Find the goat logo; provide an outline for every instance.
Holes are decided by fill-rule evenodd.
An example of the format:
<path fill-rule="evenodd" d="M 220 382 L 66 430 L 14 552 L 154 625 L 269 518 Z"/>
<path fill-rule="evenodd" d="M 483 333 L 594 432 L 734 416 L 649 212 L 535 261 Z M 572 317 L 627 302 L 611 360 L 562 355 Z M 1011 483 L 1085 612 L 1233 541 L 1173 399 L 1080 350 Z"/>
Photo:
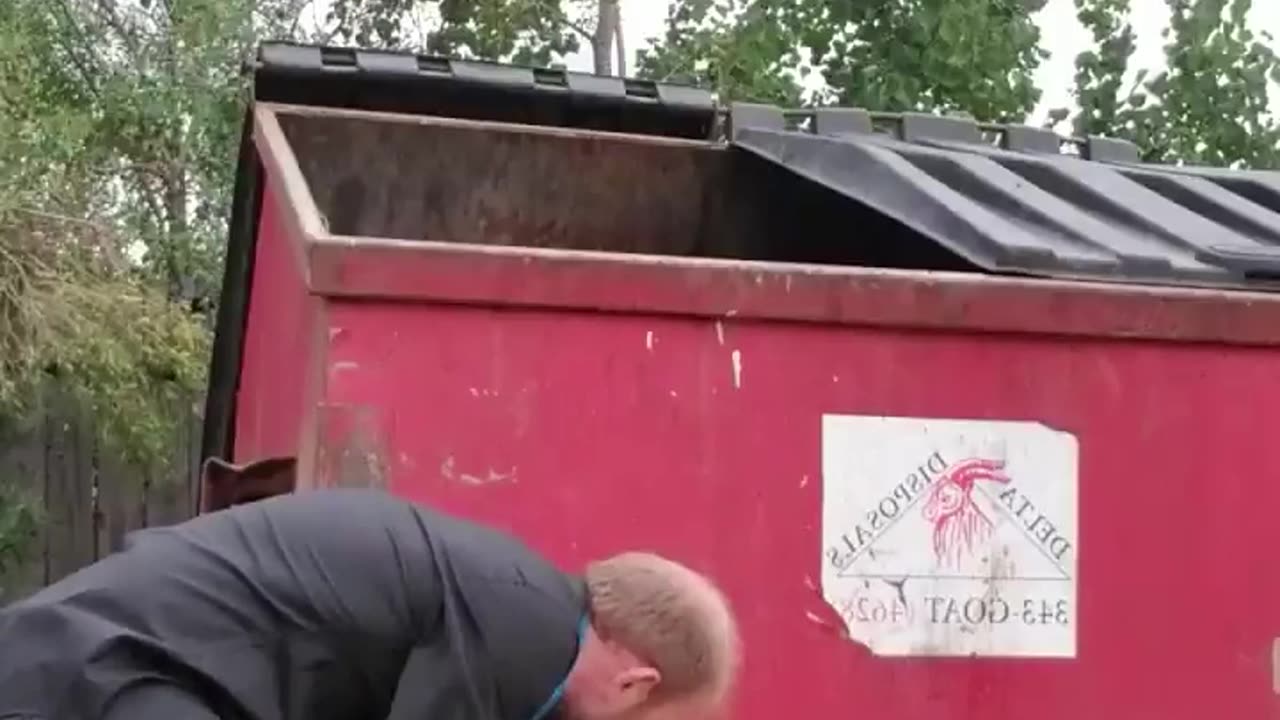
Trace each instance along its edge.
<path fill-rule="evenodd" d="M 989 539 L 994 528 L 992 520 L 974 500 L 973 493 L 979 481 L 1008 484 L 1011 479 L 1004 472 L 1004 461 L 980 458 L 970 458 L 951 465 L 935 483 L 929 492 L 923 512 L 925 519 L 933 525 L 933 550 L 939 565 L 954 567 Z"/>

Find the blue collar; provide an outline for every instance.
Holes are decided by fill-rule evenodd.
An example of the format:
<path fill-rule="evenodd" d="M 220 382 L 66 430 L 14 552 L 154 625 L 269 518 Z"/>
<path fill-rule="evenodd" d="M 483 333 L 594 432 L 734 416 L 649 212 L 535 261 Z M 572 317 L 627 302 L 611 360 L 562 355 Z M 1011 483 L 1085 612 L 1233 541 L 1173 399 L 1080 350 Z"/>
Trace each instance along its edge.
<path fill-rule="evenodd" d="M 532 716 L 529 720 L 544 720 L 562 699 L 568 677 L 568 672 L 565 678 L 555 688 L 547 699 Z M 589 621 L 588 615 L 584 613 L 578 624 L 575 658 L 576 663 L 577 653 L 581 652 L 582 647 Z"/>

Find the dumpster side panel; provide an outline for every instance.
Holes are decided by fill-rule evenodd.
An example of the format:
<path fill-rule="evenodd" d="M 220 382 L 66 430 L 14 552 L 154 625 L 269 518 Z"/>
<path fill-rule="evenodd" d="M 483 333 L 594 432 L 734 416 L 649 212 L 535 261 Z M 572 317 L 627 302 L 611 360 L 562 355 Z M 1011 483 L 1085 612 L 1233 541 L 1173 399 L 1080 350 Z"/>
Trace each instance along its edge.
<path fill-rule="evenodd" d="M 381 456 L 392 491 L 512 530 L 567 567 L 625 548 L 654 548 L 713 574 L 736 604 L 748 653 L 737 718 L 864 716 L 898 720 L 1077 720 L 1081 718 L 1266 718 L 1280 710 L 1271 682 L 1270 649 L 1280 630 L 1280 576 L 1266 570 L 1280 537 L 1273 428 L 1280 426 L 1280 358 L 1275 350 L 1131 341 L 1065 341 L 1049 337 L 914 332 L 818 325 L 403 304 L 335 302 L 327 323 L 347 336 L 331 350 L 327 403 L 380 409 Z M 1079 444 L 1078 605 L 1075 659 L 877 657 L 842 635 L 843 621 L 822 598 L 822 421 L 827 413 L 1033 421 L 1074 434 Z"/>
<path fill-rule="evenodd" d="M 240 382 L 237 390 L 235 462 L 246 462 L 272 457 L 298 457 L 306 407 L 313 403 L 306 398 L 319 390 L 310 380 L 324 361 L 323 348 L 313 341 L 322 312 L 321 302 L 307 291 L 302 272 L 301 245 L 292 237 L 284 220 L 280 197 L 271 183 L 264 190 L 256 250 Z"/>

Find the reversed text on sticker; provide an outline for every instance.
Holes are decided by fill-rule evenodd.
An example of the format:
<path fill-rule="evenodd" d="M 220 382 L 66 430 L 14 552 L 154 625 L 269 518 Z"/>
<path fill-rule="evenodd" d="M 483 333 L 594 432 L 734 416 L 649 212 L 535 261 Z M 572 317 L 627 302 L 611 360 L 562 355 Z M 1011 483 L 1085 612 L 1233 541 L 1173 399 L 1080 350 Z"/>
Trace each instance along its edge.
<path fill-rule="evenodd" d="M 1078 536 L 1077 503 L 1077 442 L 1075 436 L 1037 423 L 834 415 L 823 417 L 823 529 L 822 588 L 825 599 L 842 617 L 851 639 L 882 656 L 971 656 L 1072 658 L 1076 656 Z"/>

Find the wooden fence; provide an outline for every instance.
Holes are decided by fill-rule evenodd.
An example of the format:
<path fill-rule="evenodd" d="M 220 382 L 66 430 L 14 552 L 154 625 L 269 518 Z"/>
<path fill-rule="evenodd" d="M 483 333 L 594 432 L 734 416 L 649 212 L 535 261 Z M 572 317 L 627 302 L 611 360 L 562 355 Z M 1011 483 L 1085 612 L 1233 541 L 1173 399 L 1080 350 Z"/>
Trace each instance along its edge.
<path fill-rule="evenodd" d="M 170 524 L 189 518 L 194 512 L 199 455 L 200 419 L 192 416 L 179 431 L 172 450 L 171 470 L 158 478 L 130 468 L 98 447 L 92 419 L 73 412 L 51 413 L 27 432 L 0 447 L 0 483 L 7 484 L 6 496 L 14 496 L 13 489 L 36 511 L 36 534 L 0 558 L 0 606 L 52 582 L 122 547 L 126 534 L 140 528 Z"/>

